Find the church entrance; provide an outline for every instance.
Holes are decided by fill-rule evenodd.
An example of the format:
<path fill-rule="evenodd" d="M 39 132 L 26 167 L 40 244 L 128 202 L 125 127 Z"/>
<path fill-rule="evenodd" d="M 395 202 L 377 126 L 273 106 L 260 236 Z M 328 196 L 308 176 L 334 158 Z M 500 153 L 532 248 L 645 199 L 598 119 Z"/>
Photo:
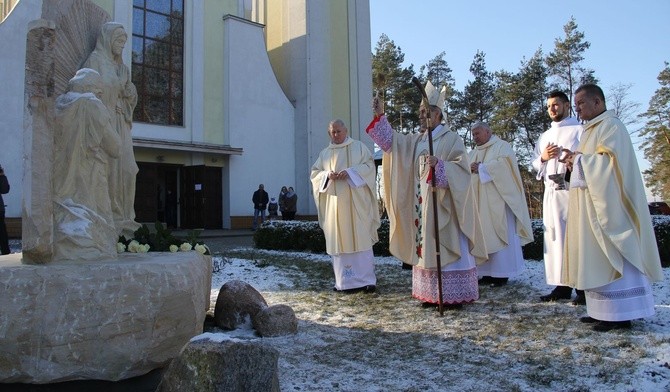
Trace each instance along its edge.
<path fill-rule="evenodd" d="M 138 162 L 139 171 L 137 177 L 135 202 L 136 220 L 141 223 L 146 223 L 151 227 L 157 220 L 170 228 L 195 229 L 195 228 L 216 229 L 222 228 L 222 169 L 218 167 L 196 166 L 186 166 L 170 164 Z"/>
<path fill-rule="evenodd" d="M 135 210 L 137 222 L 144 223 L 152 227 L 155 222 L 161 222 L 169 228 L 175 228 L 179 226 L 178 213 L 178 185 L 180 165 L 154 163 L 138 162 L 139 171 L 136 180 Z"/>

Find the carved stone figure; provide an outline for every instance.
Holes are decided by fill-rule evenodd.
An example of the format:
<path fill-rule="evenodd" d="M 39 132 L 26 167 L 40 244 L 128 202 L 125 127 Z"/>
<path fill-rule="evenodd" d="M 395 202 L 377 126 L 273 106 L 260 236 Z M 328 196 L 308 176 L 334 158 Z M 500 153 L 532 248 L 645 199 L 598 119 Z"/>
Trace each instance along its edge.
<path fill-rule="evenodd" d="M 108 181 L 109 163 L 119 157 L 120 147 L 120 137 L 113 128 L 109 111 L 99 98 L 102 92 L 102 79 L 96 70 L 85 68 L 78 71 L 69 83 L 69 91 L 57 98 L 55 107 L 56 123 L 54 138 L 54 163 L 53 174 L 54 196 L 54 252 L 58 259 L 71 260 L 90 260 L 108 257 L 116 257 L 116 248 L 117 236 L 112 213 Z"/>
<path fill-rule="evenodd" d="M 122 24 L 112 22 L 108 22 L 103 25 L 94 50 L 85 62 L 83 66 L 97 70 L 102 77 L 103 89 L 101 99 L 111 113 L 112 125 L 120 137 L 121 147 L 119 158 L 112 161 L 110 165 L 109 182 L 110 195 L 114 220 L 118 235 L 123 235 L 127 238 L 132 238 L 135 230 L 141 226 L 135 222 L 134 200 L 135 196 L 135 183 L 138 170 L 133 151 L 131 130 L 133 111 L 137 102 L 137 94 L 136 89 L 130 78 L 130 72 L 127 66 L 123 63 L 122 52 L 127 40 L 127 34 Z"/>

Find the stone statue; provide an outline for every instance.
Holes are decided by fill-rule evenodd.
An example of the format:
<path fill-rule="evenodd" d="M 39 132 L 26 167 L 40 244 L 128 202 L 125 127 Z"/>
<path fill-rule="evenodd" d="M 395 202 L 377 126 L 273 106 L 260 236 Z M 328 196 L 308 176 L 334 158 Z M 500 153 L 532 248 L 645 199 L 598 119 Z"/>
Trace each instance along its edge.
<path fill-rule="evenodd" d="M 133 149 L 131 132 L 133 111 L 137 102 L 137 94 L 136 89 L 130 78 L 130 72 L 127 66 L 123 63 L 122 52 L 128 37 L 122 24 L 112 22 L 108 22 L 103 25 L 94 50 L 84 63 L 85 67 L 95 69 L 102 77 L 103 89 L 101 100 L 110 111 L 112 124 L 121 139 L 121 150 L 119 158 L 111 161 L 109 179 L 109 185 L 113 216 L 118 235 L 123 235 L 127 238 L 132 238 L 135 230 L 141 226 L 135 222 L 134 200 L 135 196 L 135 184 L 138 167 L 135 160 Z"/>
<path fill-rule="evenodd" d="M 108 181 L 109 165 L 119 157 L 121 141 L 119 136 L 112 126 L 112 119 L 107 108 L 99 98 L 103 90 L 102 77 L 94 70 L 86 68 L 79 70 L 69 82 L 69 91 L 57 98 L 55 106 L 54 162 L 53 175 L 54 197 L 54 253 L 59 260 L 92 260 L 112 257 L 116 257 L 116 243 L 118 238 L 113 218 Z"/>

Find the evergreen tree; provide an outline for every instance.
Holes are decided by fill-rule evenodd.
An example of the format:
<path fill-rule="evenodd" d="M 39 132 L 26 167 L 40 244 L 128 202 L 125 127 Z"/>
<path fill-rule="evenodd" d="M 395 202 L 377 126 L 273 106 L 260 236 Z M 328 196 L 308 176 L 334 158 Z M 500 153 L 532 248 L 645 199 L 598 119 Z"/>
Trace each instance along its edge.
<path fill-rule="evenodd" d="M 390 123 L 397 129 L 408 131 L 418 129 L 418 113 L 416 109 L 420 100 L 418 93 L 410 81 L 414 75 L 413 66 L 403 68 L 404 54 L 401 49 L 386 35 L 382 33 L 377 44 L 372 59 L 373 89 L 385 103 L 385 111 Z"/>
<path fill-rule="evenodd" d="M 563 39 L 556 38 L 554 51 L 549 54 L 546 59 L 546 64 L 550 75 L 555 77 L 558 81 L 555 87 L 565 92 L 571 100 L 574 91 L 578 85 L 586 83 L 597 83 L 598 81 L 593 70 L 584 67 L 580 65 L 584 58 L 585 51 L 590 47 L 590 43 L 585 40 L 585 36 L 583 32 L 578 31 L 578 26 L 573 16 L 570 20 L 563 28 L 565 35 Z"/>
<path fill-rule="evenodd" d="M 513 74 L 506 71 L 498 71 L 495 75 L 496 83 L 495 100 L 496 104 L 490 125 L 496 135 L 511 143 L 516 153 L 529 209 L 532 217 L 540 217 L 543 194 L 543 186 L 529 170 L 530 163 L 534 147 L 541 133 L 548 128 L 550 121 L 546 113 L 546 84 L 547 72 L 544 62 L 543 51 L 539 48 L 530 60 L 522 60 L 521 66 L 517 74 Z"/>
<path fill-rule="evenodd" d="M 455 93 L 455 81 L 452 75 L 452 70 L 444 58 L 446 53 L 443 51 L 428 62 L 428 64 L 420 67 L 419 78 L 423 81 L 430 80 L 433 85 L 440 90 L 444 86 L 446 86 L 445 104 L 443 109 L 446 116 L 447 123 L 449 122 L 450 104 Z"/>
<path fill-rule="evenodd" d="M 493 112 L 493 99 L 495 88 L 493 76 L 486 68 L 485 59 L 485 53 L 478 50 L 470 67 L 470 71 L 473 75 L 474 79 L 468 82 L 462 93 L 456 93 L 453 106 L 454 108 L 454 114 L 452 117 L 453 130 L 458 131 L 464 139 L 466 145 L 470 145 L 472 140 L 470 128 L 473 124 L 479 121 L 489 122 Z"/>
<path fill-rule="evenodd" d="M 670 200 L 670 64 L 665 61 L 665 67 L 657 78 L 661 87 L 657 89 L 650 101 L 648 110 L 639 116 L 647 120 L 640 134 L 644 139 L 642 145 L 646 159 L 650 162 L 650 168 L 643 172 L 646 183 L 654 195 L 659 196 L 666 200 Z"/>

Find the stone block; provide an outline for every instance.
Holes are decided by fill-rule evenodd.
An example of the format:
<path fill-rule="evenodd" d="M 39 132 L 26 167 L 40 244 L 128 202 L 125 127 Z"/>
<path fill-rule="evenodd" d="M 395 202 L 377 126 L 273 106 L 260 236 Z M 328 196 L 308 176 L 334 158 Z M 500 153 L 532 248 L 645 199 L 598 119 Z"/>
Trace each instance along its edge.
<path fill-rule="evenodd" d="M 243 392 L 250 391 L 279 392 L 278 364 L 279 352 L 274 348 L 253 342 L 236 340 L 229 340 L 217 342 L 204 339 L 190 342 L 166 370 L 156 392 L 210 391 L 215 392 Z"/>
<path fill-rule="evenodd" d="M 145 374 L 152 370 L 166 366 L 192 337 L 201 333 L 211 290 L 211 258 L 193 251 L 173 253 L 154 252 L 141 254 L 127 253 L 119 255 L 118 259 L 89 262 L 56 262 L 45 265 L 29 265 L 21 263 L 21 254 L 13 254 L 0 257 L 0 378 L 1 383 L 49 383 L 72 380 L 103 380 L 116 381 Z"/>

